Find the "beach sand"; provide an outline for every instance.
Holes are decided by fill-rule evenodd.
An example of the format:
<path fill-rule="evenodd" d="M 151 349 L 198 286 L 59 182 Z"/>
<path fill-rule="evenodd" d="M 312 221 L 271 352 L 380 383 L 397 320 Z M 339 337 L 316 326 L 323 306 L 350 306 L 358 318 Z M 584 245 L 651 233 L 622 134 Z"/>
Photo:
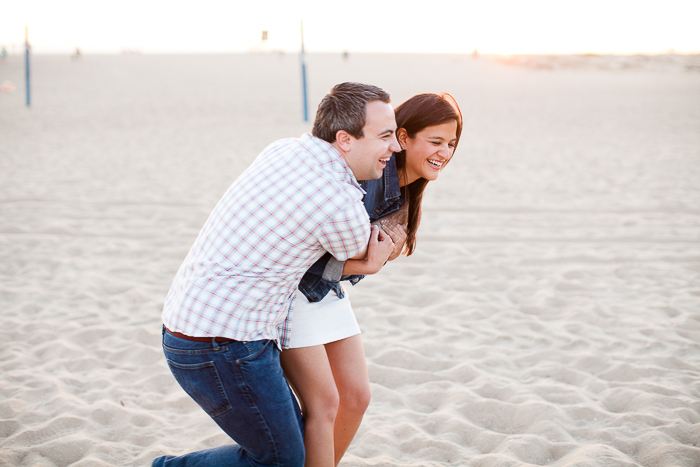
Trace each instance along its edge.
<path fill-rule="evenodd" d="M 454 159 L 427 192 L 416 254 L 396 260 L 352 290 L 353 303 L 363 334 L 374 398 L 342 466 L 558 466 L 700 467 L 700 76 L 697 57 L 473 58 L 469 55 L 312 55 L 308 57 L 311 119 L 322 96 L 336 83 L 353 79 L 385 87 L 396 105 L 415 93 L 449 91 L 461 105 L 466 127 Z M 311 130 L 302 120 L 299 60 L 296 55 L 87 56 L 75 61 L 59 56 L 34 56 L 32 108 L 24 107 L 22 60 L 15 55 L 0 63 L 0 82 L 11 80 L 18 90 L 0 94 L 0 466 L 147 466 L 155 455 L 184 453 L 231 442 L 188 397 L 170 374 L 160 348 L 160 310 L 172 278 L 213 206 L 228 186 L 269 142 Z"/>

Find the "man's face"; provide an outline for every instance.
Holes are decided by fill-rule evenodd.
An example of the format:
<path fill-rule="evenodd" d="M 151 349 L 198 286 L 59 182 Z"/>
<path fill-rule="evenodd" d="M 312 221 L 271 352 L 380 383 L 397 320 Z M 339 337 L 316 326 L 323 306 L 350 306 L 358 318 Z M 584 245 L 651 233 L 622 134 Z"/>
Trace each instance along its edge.
<path fill-rule="evenodd" d="M 379 101 L 371 101 L 366 107 L 365 125 L 363 129 L 363 138 L 357 139 L 350 137 L 350 150 L 346 152 L 346 159 L 357 180 L 367 180 L 380 178 L 385 167 L 393 152 L 398 152 L 400 148 L 396 138 L 396 124 L 392 105 Z"/>

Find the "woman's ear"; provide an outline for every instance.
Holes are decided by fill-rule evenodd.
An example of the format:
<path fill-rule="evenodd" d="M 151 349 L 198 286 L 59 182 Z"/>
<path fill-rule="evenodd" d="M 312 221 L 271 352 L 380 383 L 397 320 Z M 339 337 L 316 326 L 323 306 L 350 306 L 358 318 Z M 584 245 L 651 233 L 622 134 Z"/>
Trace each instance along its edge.
<path fill-rule="evenodd" d="M 403 128 L 399 128 L 396 133 L 398 142 L 402 149 L 405 149 L 408 137 L 407 131 Z"/>
<path fill-rule="evenodd" d="M 350 151 L 352 146 L 352 141 L 354 138 L 348 133 L 344 130 L 339 130 L 336 134 L 336 143 L 341 150 L 346 153 Z"/>

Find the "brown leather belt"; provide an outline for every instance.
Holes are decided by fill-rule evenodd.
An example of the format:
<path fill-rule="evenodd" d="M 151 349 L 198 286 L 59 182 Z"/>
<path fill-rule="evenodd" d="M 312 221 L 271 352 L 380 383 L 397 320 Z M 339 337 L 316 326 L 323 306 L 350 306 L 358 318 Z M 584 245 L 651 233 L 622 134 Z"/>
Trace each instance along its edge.
<path fill-rule="evenodd" d="M 195 337 L 186 335 L 178 332 L 172 331 L 165 327 L 166 331 L 172 335 L 181 339 L 197 342 L 211 343 L 213 339 L 217 343 L 231 342 L 235 342 L 236 340 L 228 338 L 222 337 Z"/>

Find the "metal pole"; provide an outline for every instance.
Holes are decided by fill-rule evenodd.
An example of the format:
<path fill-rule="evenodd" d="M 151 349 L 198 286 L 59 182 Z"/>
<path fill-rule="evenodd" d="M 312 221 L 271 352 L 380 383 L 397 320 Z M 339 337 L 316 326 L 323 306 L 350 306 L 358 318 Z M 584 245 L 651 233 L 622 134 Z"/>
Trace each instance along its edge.
<path fill-rule="evenodd" d="M 303 25 L 303 21 L 301 21 L 301 61 L 302 75 L 303 97 L 303 117 L 305 122 L 308 122 L 308 114 L 307 91 L 306 73 L 305 52 L 304 48 Z"/>
<path fill-rule="evenodd" d="M 29 27 L 25 26 L 25 45 L 26 49 L 25 56 L 25 64 L 26 86 L 26 106 L 30 106 L 31 102 L 30 83 L 30 47 L 28 39 L 28 28 Z"/>

